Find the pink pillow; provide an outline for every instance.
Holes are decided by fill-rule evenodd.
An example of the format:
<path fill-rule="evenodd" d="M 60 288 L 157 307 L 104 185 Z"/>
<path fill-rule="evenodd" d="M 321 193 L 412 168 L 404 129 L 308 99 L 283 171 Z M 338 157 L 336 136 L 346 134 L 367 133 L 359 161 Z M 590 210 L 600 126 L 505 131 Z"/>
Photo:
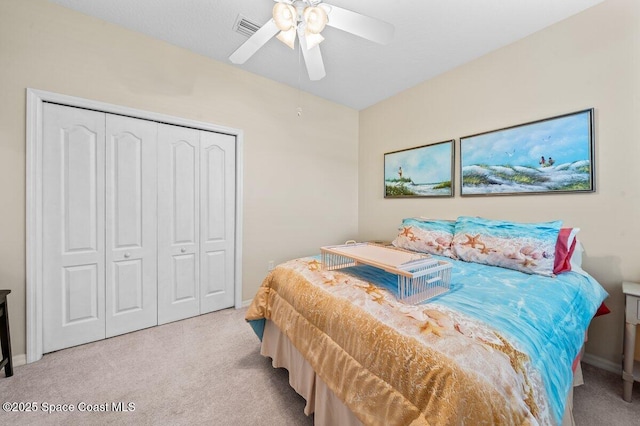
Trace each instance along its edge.
<path fill-rule="evenodd" d="M 553 270 L 554 274 L 571 271 L 571 258 L 574 252 L 576 245 L 576 235 L 580 228 L 561 228 L 558 235 L 555 249 L 554 268 Z"/>

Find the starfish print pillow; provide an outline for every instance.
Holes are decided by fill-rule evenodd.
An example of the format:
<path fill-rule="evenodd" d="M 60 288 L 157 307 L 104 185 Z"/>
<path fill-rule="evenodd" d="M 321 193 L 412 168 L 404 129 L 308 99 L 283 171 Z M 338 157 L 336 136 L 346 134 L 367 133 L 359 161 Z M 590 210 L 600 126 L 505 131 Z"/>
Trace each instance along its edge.
<path fill-rule="evenodd" d="M 554 276 L 554 268 L 555 248 L 562 221 L 558 221 L 534 223 L 520 223 L 508 221 L 491 220 L 477 217 L 460 216 L 456 222 L 452 248 L 458 258 L 466 261 L 512 269 L 531 274 L 537 274 L 547 276 Z"/>
<path fill-rule="evenodd" d="M 394 246 L 410 250 L 455 258 L 451 248 L 451 244 L 455 227 L 455 222 L 444 220 L 438 220 L 411 218 L 403 219 L 402 225 L 400 226 L 398 235 L 392 243 Z"/>

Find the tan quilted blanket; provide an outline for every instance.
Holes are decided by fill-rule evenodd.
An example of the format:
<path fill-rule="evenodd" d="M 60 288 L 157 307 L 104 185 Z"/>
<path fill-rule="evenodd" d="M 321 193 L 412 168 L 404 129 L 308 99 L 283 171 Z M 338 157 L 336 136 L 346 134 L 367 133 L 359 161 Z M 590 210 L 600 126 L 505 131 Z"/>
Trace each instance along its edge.
<path fill-rule="evenodd" d="M 266 318 L 274 322 L 302 354 L 322 379 L 365 425 L 525 425 L 551 422 L 544 399 L 536 389 L 540 388 L 539 379 L 532 371 L 528 357 L 514 348 L 506 339 L 494 330 L 437 304 L 415 306 L 398 303 L 393 295 L 367 282 L 338 271 L 323 271 L 316 259 L 307 258 L 293 260 L 276 268 L 267 276 L 247 312 L 246 320 Z"/>

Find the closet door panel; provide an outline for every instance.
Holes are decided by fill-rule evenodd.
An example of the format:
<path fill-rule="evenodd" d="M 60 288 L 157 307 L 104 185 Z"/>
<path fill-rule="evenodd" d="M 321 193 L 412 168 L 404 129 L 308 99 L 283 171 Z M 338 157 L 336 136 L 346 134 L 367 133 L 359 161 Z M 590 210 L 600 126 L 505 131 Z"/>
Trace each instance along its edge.
<path fill-rule="evenodd" d="M 161 324 L 197 315 L 200 311 L 199 288 L 200 273 L 199 266 L 199 185 L 199 157 L 200 141 L 199 131 L 182 127 L 160 124 L 158 128 L 158 323 Z"/>
<path fill-rule="evenodd" d="M 198 159 L 197 134 L 192 137 L 193 144 L 185 140 L 178 140 L 172 145 L 170 155 L 171 159 L 170 182 L 172 188 L 171 195 L 173 208 L 172 227 L 172 244 L 181 244 L 192 245 L 196 244 L 198 220 L 195 206 L 197 206 L 197 166 Z"/>
<path fill-rule="evenodd" d="M 171 296 L 174 302 L 189 302 L 195 300 L 198 296 L 196 292 L 197 286 L 196 268 L 197 260 L 195 254 L 186 254 L 182 255 L 173 255 L 173 268 L 174 276 L 172 281 Z"/>
<path fill-rule="evenodd" d="M 227 280 L 226 272 L 226 253 L 223 251 L 208 251 L 203 257 L 203 264 L 207 268 L 203 268 L 202 279 L 202 298 L 213 297 L 222 293 L 226 290 L 225 284 Z"/>
<path fill-rule="evenodd" d="M 201 142 L 200 204 L 201 210 L 200 246 L 201 280 L 200 284 L 201 314 L 233 306 L 234 302 L 235 216 L 235 137 L 223 134 L 201 131 Z"/>
<path fill-rule="evenodd" d="M 112 294 L 112 310 L 113 314 L 116 318 L 128 314 L 141 312 L 142 309 L 149 296 L 144 289 L 143 264 L 141 259 L 137 259 L 130 261 L 121 261 L 113 262 L 112 267 L 112 274 L 108 284 L 112 286 L 111 292 L 106 294 L 108 298 Z M 113 330 L 113 320 L 107 320 L 107 337 L 109 337 L 109 329 Z M 155 325 L 156 318 L 154 317 L 150 325 Z M 145 324 L 141 328 L 149 325 Z M 153 313 L 156 313 L 154 308 Z"/>
<path fill-rule="evenodd" d="M 157 123 L 123 116 L 106 114 L 106 288 L 106 335 L 109 337 L 152 326 L 157 324 L 157 271 L 156 250 L 157 242 L 156 169 Z"/>
<path fill-rule="evenodd" d="M 85 265 L 64 267 L 63 291 L 64 297 L 63 303 L 64 309 L 63 320 L 63 324 L 67 326 L 93 320 L 99 318 L 98 295 L 97 295 L 99 284 L 97 263 Z"/>
<path fill-rule="evenodd" d="M 42 251 L 43 271 L 43 347 L 44 353 L 105 338 L 104 291 L 104 153 L 105 114 L 92 111 L 44 103 L 42 162 L 43 190 L 43 247 Z"/>

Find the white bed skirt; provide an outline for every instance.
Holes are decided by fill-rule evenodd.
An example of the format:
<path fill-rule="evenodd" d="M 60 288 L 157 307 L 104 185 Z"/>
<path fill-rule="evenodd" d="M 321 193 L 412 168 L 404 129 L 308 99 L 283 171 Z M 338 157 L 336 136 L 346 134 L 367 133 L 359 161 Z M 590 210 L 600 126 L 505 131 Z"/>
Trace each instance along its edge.
<path fill-rule="evenodd" d="M 306 400 L 306 405 L 304 411 L 306 415 L 314 414 L 314 424 L 320 426 L 331 426 L 335 425 L 348 426 L 358 426 L 362 424 L 350 410 L 327 386 L 316 374 L 312 368 L 291 342 L 271 321 L 267 320 L 265 324 L 261 350 L 261 354 L 271 358 L 273 367 L 287 369 L 289 373 L 289 382 L 292 388 Z M 562 426 L 575 426 L 572 413 L 573 398 L 573 388 L 569 394 Z M 582 374 L 579 362 L 574 375 L 574 387 L 582 384 Z"/>

